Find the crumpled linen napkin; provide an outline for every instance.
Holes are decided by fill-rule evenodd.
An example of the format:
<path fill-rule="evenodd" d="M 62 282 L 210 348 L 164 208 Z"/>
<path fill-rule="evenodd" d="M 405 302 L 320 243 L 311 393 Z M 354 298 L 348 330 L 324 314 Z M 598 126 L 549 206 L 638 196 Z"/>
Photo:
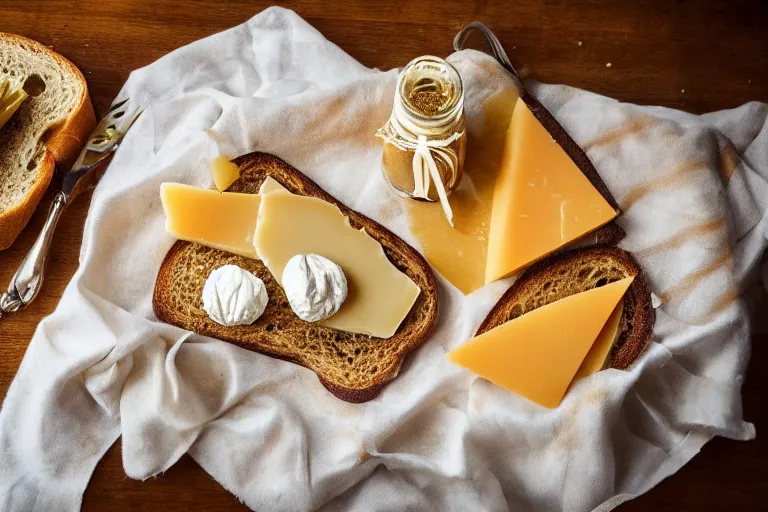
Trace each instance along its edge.
<path fill-rule="evenodd" d="M 545 410 L 448 362 L 444 353 L 466 341 L 511 280 L 494 283 L 466 297 L 440 278 L 441 315 L 432 337 L 404 363 L 400 376 L 373 401 L 355 406 L 332 397 L 309 370 L 156 322 L 150 305 L 155 275 L 173 239 L 165 233 L 158 185 L 166 180 L 210 187 L 208 160 L 222 152 L 231 157 L 258 149 L 280 155 L 346 204 L 386 225 L 418 249 L 401 204 L 388 190 L 379 169 L 381 145 L 373 134 L 390 113 L 397 72 L 364 68 L 288 9 L 270 8 L 244 24 L 179 49 L 131 75 L 120 94 L 147 107 L 121 147 L 94 194 L 87 219 L 78 270 L 55 312 L 40 323 L 0 411 L 0 510 L 77 510 L 94 466 L 121 435 L 125 472 L 139 480 L 164 472 L 186 451 L 215 479 L 255 510 L 608 510 L 673 474 L 715 435 L 744 440 L 754 437 L 754 427 L 742 420 L 740 389 L 751 346 L 748 319 L 739 294 L 754 282 L 768 231 L 768 105 L 756 103 L 700 117 L 664 108 L 631 105 L 561 85 L 527 84 L 585 150 L 625 211 L 619 222 L 628 233 L 621 246 L 636 253 L 661 301 L 651 345 L 629 371 L 606 370 L 576 383 L 557 410 Z M 468 130 L 481 136 L 484 103 L 517 85 L 488 55 L 464 50 L 449 57 L 465 81 Z"/>

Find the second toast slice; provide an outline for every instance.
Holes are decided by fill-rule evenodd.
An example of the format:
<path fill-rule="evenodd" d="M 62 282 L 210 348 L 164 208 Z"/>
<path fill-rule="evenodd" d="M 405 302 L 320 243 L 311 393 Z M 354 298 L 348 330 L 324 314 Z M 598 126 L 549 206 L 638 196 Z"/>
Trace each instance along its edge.
<path fill-rule="evenodd" d="M 608 367 L 625 370 L 640 356 L 650 338 L 655 320 L 655 312 L 652 306 L 649 284 L 639 265 L 629 253 L 617 247 L 599 246 L 573 250 L 551 256 L 529 267 L 501 298 L 488 314 L 477 330 L 478 335 L 540 307 L 572 295 L 630 277 L 635 277 L 624 298 L 624 305 L 619 327 L 618 338 L 609 356 Z"/>

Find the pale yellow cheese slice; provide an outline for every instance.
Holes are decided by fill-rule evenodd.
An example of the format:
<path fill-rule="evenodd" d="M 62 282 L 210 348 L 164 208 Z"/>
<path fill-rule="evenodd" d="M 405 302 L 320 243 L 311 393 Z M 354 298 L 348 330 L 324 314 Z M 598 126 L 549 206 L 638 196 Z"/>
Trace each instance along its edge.
<path fill-rule="evenodd" d="M 269 175 L 263 182 L 259 190 L 259 194 L 263 195 L 271 192 L 278 191 L 290 192 L 278 182 Z"/>
<path fill-rule="evenodd" d="M 449 359 L 500 386 L 548 408 L 553 408 L 558 406 L 581 364 L 633 279 L 630 277 L 601 287 L 576 294 L 533 310 L 480 335 L 449 353 Z"/>
<path fill-rule="evenodd" d="M 507 135 L 501 169 L 495 185 L 489 234 L 485 279 L 486 283 L 508 276 L 612 220 L 618 214 L 594 187 L 571 159 L 540 123 L 522 100 L 518 98 Z"/>
<path fill-rule="evenodd" d="M 254 259 L 259 259 L 253 244 L 261 196 L 267 193 L 278 191 L 288 192 L 283 186 L 271 177 L 267 177 L 260 188 L 260 194 L 223 193 L 176 183 L 165 183 L 161 185 L 161 198 L 166 217 L 166 231 L 179 239 L 192 242 Z"/>
<path fill-rule="evenodd" d="M 409 312 L 420 292 L 419 287 L 388 260 L 380 244 L 363 231 L 352 228 L 347 217 L 333 204 L 316 198 L 275 192 L 263 195 L 255 239 L 255 246 L 261 259 L 276 280 L 282 284 L 282 274 L 288 259 L 298 254 L 317 254 L 327 258 L 341 266 L 348 282 L 348 294 L 345 302 L 337 313 L 322 323 L 327 326 L 341 330 L 366 334 L 382 338 L 391 337 Z"/>
<path fill-rule="evenodd" d="M 166 218 L 166 231 L 177 238 L 247 257 L 257 259 L 258 255 L 253 245 L 261 199 L 261 195 L 224 192 L 202 189 L 178 183 L 162 183 L 161 188 L 161 199 Z"/>

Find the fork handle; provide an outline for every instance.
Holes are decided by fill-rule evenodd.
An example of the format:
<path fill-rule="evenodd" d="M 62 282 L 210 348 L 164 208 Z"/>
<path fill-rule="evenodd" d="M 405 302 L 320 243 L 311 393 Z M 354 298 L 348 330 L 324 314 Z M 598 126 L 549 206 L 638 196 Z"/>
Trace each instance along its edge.
<path fill-rule="evenodd" d="M 455 51 L 461 51 L 470 33 L 474 30 L 481 32 L 487 40 L 491 48 L 494 58 L 508 71 L 513 74 L 517 79 L 521 78 L 512 64 L 502 44 L 495 34 L 486 26 L 478 21 L 474 21 L 463 27 L 454 37 L 453 44 Z"/>
<path fill-rule="evenodd" d="M 2 319 L 4 315 L 17 311 L 22 307 L 23 303 L 17 298 L 9 293 L 0 294 L 0 319 Z"/>
<path fill-rule="evenodd" d="M 0 296 L 0 311 L 6 313 L 18 311 L 33 300 L 38 295 L 44 280 L 49 249 L 51 245 L 56 226 L 67 203 L 66 195 L 60 190 L 55 196 L 49 210 L 46 222 L 36 240 L 19 267 L 11 282 L 7 294 Z"/>

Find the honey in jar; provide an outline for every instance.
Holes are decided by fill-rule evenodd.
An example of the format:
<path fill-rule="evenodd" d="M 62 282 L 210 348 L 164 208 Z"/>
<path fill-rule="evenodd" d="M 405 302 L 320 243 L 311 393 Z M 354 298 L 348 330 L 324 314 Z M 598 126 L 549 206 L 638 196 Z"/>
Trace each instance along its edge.
<path fill-rule="evenodd" d="M 384 140 L 382 167 L 385 178 L 394 190 L 401 196 L 425 201 L 440 201 L 450 223 L 452 218 L 448 195 L 460 184 L 465 155 L 466 135 L 464 124 L 463 89 L 459 74 L 453 66 L 444 60 L 433 56 L 424 56 L 411 61 L 398 76 L 392 113 L 389 120 L 376 134 Z"/>

